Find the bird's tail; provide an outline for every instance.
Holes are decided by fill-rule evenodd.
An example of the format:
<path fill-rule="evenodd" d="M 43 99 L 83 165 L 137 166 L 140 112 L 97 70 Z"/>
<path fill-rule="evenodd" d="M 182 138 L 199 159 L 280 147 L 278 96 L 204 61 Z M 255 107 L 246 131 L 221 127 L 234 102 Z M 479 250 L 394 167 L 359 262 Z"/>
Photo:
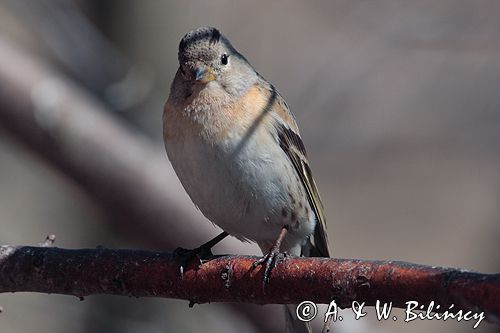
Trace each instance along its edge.
<path fill-rule="evenodd" d="M 326 241 L 318 241 L 318 244 L 313 243 L 310 237 L 301 247 L 297 247 L 285 249 L 290 255 L 306 257 L 329 257 L 329 250 Z M 293 304 L 284 305 L 286 325 L 286 333 L 313 333 L 311 323 L 302 321 L 297 318 L 297 305 Z M 272 242 L 256 242 L 264 255 L 265 255 L 273 244 Z M 322 332 L 329 332 L 329 325 L 325 324 L 323 328 Z M 324 237 L 320 237 L 321 239 L 325 239 Z"/>
<path fill-rule="evenodd" d="M 296 311 L 296 305 L 291 304 L 287 304 L 283 306 L 285 310 L 286 328 L 286 333 L 312 333 L 312 328 L 309 322 L 305 322 L 301 321 L 297 318 Z"/>
<path fill-rule="evenodd" d="M 330 257 L 330 251 L 326 237 L 321 237 L 316 230 L 314 237 L 314 243 L 310 238 L 302 245 L 301 252 L 301 257 Z M 330 316 L 329 320 L 323 324 L 322 333 L 332 332 L 331 328 L 332 324 L 332 317 Z"/>

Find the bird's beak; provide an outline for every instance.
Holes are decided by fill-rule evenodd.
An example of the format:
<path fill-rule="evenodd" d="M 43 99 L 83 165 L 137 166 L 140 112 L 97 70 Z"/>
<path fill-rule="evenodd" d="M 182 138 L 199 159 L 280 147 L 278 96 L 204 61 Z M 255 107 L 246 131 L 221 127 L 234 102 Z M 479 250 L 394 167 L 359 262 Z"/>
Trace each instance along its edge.
<path fill-rule="evenodd" d="M 212 68 L 208 66 L 203 65 L 199 64 L 201 65 L 196 66 L 193 71 L 193 75 L 196 81 L 203 83 L 207 83 L 215 80 L 216 76 Z"/>

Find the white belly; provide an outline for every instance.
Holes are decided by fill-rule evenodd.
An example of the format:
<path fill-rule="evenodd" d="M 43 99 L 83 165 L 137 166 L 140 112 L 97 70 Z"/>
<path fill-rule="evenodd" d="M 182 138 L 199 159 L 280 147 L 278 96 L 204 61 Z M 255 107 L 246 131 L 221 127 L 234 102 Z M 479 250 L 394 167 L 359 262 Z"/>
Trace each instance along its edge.
<path fill-rule="evenodd" d="M 315 220 L 302 186 L 285 154 L 271 136 L 253 135 L 242 144 L 240 138 L 234 138 L 217 145 L 210 145 L 198 136 L 177 138 L 174 142 L 168 140 L 166 145 L 169 158 L 182 184 L 193 201 L 207 218 L 229 233 L 241 239 L 260 241 L 274 241 L 283 225 L 288 224 L 291 228 L 291 236 L 295 235 L 297 239 L 303 239 L 313 232 Z"/>

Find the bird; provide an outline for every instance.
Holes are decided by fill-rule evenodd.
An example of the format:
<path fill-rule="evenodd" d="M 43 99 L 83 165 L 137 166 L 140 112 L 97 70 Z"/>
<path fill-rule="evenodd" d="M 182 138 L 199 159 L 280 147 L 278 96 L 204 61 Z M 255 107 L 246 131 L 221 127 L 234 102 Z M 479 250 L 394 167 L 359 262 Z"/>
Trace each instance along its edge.
<path fill-rule="evenodd" d="M 284 99 L 272 84 L 266 80 L 217 28 L 209 27 L 200 27 L 184 35 L 179 44 L 178 51 L 179 66 L 170 88 L 170 93 L 164 108 L 163 119 L 163 134 L 167 155 L 182 185 L 193 202 L 206 218 L 224 230 L 218 237 L 198 248 L 198 252 L 209 249 L 229 234 L 243 241 L 251 241 L 257 243 L 264 255 L 255 265 L 265 264 L 264 280 L 268 281 L 273 267 L 279 263 L 279 252 L 294 256 L 307 256 L 330 257 L 330 251 L 327 237 L 325 213 L 295 118 Z M 296 319 L 295 305 L 287 305 L 285 311 L 287 332 L 311 332 L 311 326 Z"/>

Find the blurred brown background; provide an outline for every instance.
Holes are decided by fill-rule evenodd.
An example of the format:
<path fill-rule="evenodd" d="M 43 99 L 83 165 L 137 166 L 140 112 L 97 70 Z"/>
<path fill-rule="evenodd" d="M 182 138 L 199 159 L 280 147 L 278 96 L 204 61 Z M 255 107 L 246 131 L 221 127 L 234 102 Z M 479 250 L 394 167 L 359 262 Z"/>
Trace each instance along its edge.
<path fill-rule="evenodd" d="M 275 84 L 296 115 L 327 212 L 329 232 L 335 257 L 403 260 L 431 265 L 454 266 L 491 273 L 500 271 L 500 90 L 500 1 L 482 1 L 296 1 L 125 1 L 5 0 L 0 3 L 0 39 L 2 46 L 13 45 L 66 76 L 129 128 L 148 136 L 158 149 L 158 158 L 170 169 L 162 149 L 161 114 L 177 64 L 177 42 L 188 31 L 202 25 L 217 26 L 266 78 Z M 112 221 L 96 200 L 76 182 L 23 145 L 0 122 L 0 244 L 37 244 L 49 233 L 57 234 L 56 246 L 74 248 L 102 246 L 170 249 L 197 245 L 194 240 L 158 247 L 123 231 L 118 223 Z M 198 305 L 189 310 L 185 301 L 98 296 L 83 301 L 67 296 L 32 294 L 0 295 L 0 332 L 252 332 L 267 330 L 247 317 L 244 310 L 220 304 Z M 474 323 L 441 322 L 379 323 L 372 318 L 356 321 L 348 319 L 337 325 L 337 332 L 419 332 L 423 330 L 438 332 L 470 332 Z M 233 251 L 256 254 L 255 246 L 243 245 Z M 160 221 L 174 235 L 178 221 Z M 493 332 L 497 327 L 483 323 L 476 332 Z M 218 230 L 203 221 L 205 227 L 213 236 Z M 196 210 L 181 193 L 188 209 Z M 241 246 L 234 239 L 230 246 Z"/>

